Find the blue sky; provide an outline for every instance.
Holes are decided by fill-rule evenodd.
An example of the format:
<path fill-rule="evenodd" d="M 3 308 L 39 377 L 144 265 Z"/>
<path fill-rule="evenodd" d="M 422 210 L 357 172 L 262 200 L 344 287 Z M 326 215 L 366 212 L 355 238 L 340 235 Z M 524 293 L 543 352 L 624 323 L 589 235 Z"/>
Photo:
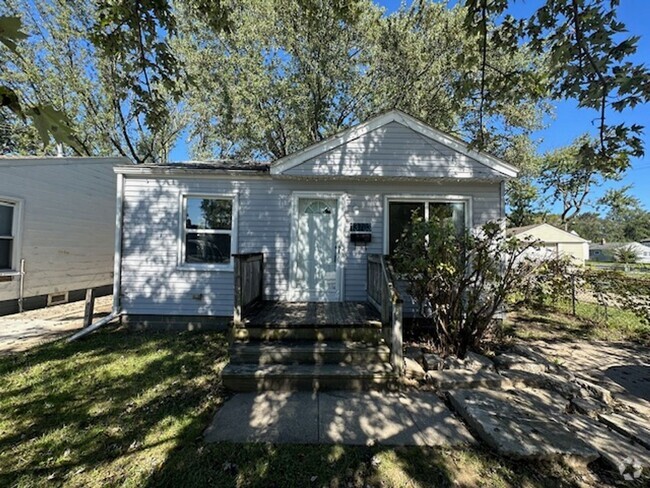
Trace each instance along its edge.
<path fill-rule="evenodd" d="M 540 150 L 544 151 L 569 144 L 578 136 L 587 132 L 596 134 L 595 120 L 597 115 L 594 111 L 577 108 L 576 103 L 572 101 L 556 102 L 556 113 L 554 118 L 547 121 L 546 128 L 534 134 L 534 138 L 540 140 Z M 641 35 L 637 52 L 632 60 L 638 63 L 648 64 L 650 60 L 650 0 L 621 0 L 618 10 L 618 19 L 625 23 L 631 35 Z M 639 198 L 646 208 L 650 210 L 650 157 L 647 155 L 642 158 L 633 159 L 631 168 L 621 182 L 616 182 L 613 186 L 632 185 L 631 194 Z M 646 153 L 650 153 L 650 109 L 647 105 L 636 107 L 621 114 L 611 113 L 611 122 L 624 121 L 642 124 L 646 129 L 643 138 L 645 143 Z M 517 0 L 511 12 L 516 16 L 525 15 L 541 4 L 543 0 Z M 173 160 L 189 159 L 188 149 L 185 141 L 180 141 L 170 155 Z M 400 0 L 374 0 L 377 4 L 384 6 L 389 13 L 400 7 Z M 595 197 L 603 194 L 611 185 L 607 185 L 593 193 Z"/>

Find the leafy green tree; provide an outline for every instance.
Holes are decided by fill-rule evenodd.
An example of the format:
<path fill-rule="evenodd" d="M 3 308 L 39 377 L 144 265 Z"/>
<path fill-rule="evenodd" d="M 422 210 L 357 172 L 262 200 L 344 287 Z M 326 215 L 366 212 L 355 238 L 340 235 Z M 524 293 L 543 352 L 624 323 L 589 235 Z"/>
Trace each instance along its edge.
<path fill-rule="evenodd" d="M 362 73 L 363 35 L 380 18 L 380 11 L 368 1 L 362 2 L 364 8 L 342 15 L 336 1 L 325 1 L 320 8 L 304 8 L 303 3 L 287 0 L 239 1 L 239 8 L 230 13 L 231 31 L 213 31 L 206 23 L 198 21 L 179 23 L 179 35 L 174 44 L 175 50 L 183 60 L 193 84 L 189 91 L 187 108 L 192 118 L 191 132 L 194 152 L 198 157 L 218 157 L 231 156 L 260 158 L 281 157 L 321 139 L 349 125 L 359 101 L 354 90 Z"/>
<path fill-rule="evenodd" d="M 22 18 L 26 37 L 17 46 L 15 52 L 4 52 L 7 67 L 3 77 L 6 84 L 25 105 L 44 107 L 43 114 L 51 120 L 57 116 L 63 117 L 72 129 L 68 140 L 62 141 L 78 155 L 119 154 L 140 163 L 163 159 L 182 127 L 182 116 L 173 100 L 157 107 L 169 107 L 170 116 L 160 118 L 154 125 L 140 111 L 140 95 L 135 89 L 127 90 L 117 80 L 117 71 L 124 68 L 119 56 L 109 56 L 97 50 L 89 38 L 99 13 L 92 1 L 54 2 L 50 0 L 37 0 L 29 3 L 7 0 L 0 9 L 0 13 Z M 54 147 L 45 145 L 39 152 L 51 153 Z M 156 88 L 161 97 L 167 90 L 162 84 Z M 35 127 L 42 133 L 43 124 L 35 123 Z M 17 149 L 27 150 L 24 146 Z"/>
<path fill-rule="evenodd" d="M 512 139 L 512 143 L 503 155 L 504 159 L 519 168 L 520 172 L 517 178 L 506 182 L 506 210 L 509 225 L 515 227 L 534 224 L 541 213 L 541 196 L 537 183 L 542 159 L 537 155 L 535 143 L 527 136 L 522 134 Z"/>
<path fill-rule="evenodd" d="M 634 263 L 638 261 L 639 257 L 635 249 L 631 246 L 624 246 L 619 248 L 614 251 L 614 257 L 616 262 L 627 264 Z"/>
<path fill-rule="evenodd" d="M 474 95 L 472 88 L 479 84 L 473 41 L 462 29 L 464 10 L 422 1 L 386 16 L 369 0 L 358 2 L 353 13 L 341 14 L 336 1 L 321 2 L 318 8 L 284 0 L 244 1 L 229 17 L 232 30 L 214 32 L 205 25 L 179 24 L 179 38 L 174 46 L 196 84 L 191 88 L 188 106 L 195 121 L 192 128 L 195 154 L 199 157 L 232 155 L 248 157 L 281 157 L 378 113 L 393 108 L 402 109 L 439 128 L 473 139 L 475 126 L 472 116 Z M 542 107 L 537 87 L 511 80 L 507 86 L 496 87 L 497 81 L 491 77 L 495 100 L 485 112 L 502 136 L 494 138 L 489 150 L 502 153 L 517 134 L 539 127 Z M 516 53 L 494 52 L 491 57 L 492 63 L 528 71 L 532 79 L 541 66 L 532 55 L 523 50 Z"/>
<path fill-rule="evenodd" d="M 601 185 L 606 180 L 620 180 L 622 173 L 621 168 L 628 164 L 623 162 L 617 163 L 613 166 L 609 164 L 610 159 L 606 159 L 599 153 L 597 142 L 585 135 L 580 137 L 569 146 L 552 151 L 544 156 L 539 179 L 542 189 L 552 204 L 558 203 L 561 205 L 560 222 L 564 228 L 568 230 L 569 222 L 577 216 L 590 201 L 593 189 Z M 620 154 L 614 159 L 627 161 L 627 155 Z"/>
<path fill-rule="evenodd" d="M 3 82 L 0 86 L 0 115 L 2 119 L 0 123 L 0 149 L 3 154 L 22 147 L 19 140 L 20 132 L 20 121 L 30 118 L 44 144 L 48 143 L 52 137 L 57 143 L 66 143 L 78 150 L 76 142 L 73 136 L 71 125 L 65 114 L 50 105 L 35 103 L 26 103 L 10 85 Z M 22 20 L 16 16 L 0 15 L 0 44 L 10 53 L 21 62 L 23 59 L 18 50 L 27 36 L 22 30 Z M 9 63 L 7 57 L 0 51 L 0 66 L 6 73 Z"/>
<path fill-rule="evenodd" d="M 650 72 L 645 65 L 629 62 L 629 56 L 636 52 L 639 38 L 635 36 L 622 38 L 627 28 L 618 20 L 615 12 L 620 0 L 569 0 L 565 1 L 547 0 L 528 18 L 515 18 L 508 12 L 514 0 L 465 0 L 468 10 L 466 26 L 470 32 L 479 34 L 481 38 L 482 71 L 486 73 L 491 69 L 487 60 L 489 47 L 516 50 L 523 43 L 548 59 L 550 72 L 547 88 L 555 99 L 576 99 L 580 107 L 596 110 L 598 119 L 597 145 L 584 140 L 585 148 L 579 152 L 580 157 L 586 158 L 596 156 L 613 170 L 624 170 L 629 164 L 629 159 L 620 155 L 637 156 L 643 155 L 643 145 L 640 137 L 643 127 L 631 121 L 613 125 L 608 122 L 608 112 L 619 112 L 650 101 Z M 499 35 L 494 35 L 491 27 L 495 22 L 499 27 Z M 481 89 L 481 99 L 487 98 L 487 91 Z"/>

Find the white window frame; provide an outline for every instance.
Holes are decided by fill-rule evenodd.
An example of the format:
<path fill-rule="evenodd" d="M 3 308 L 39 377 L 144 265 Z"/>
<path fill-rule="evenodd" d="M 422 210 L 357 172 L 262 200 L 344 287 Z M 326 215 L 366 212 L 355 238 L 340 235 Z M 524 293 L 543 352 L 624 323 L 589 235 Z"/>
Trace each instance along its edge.
<path fill-rule="evenodd" d="M 384 195 L 383 243 L 383 254 L 388 256 L 390 247 L 389 244 L 389 206 L 391 202 L 418 203 L 423 203 L 425 211 L 424 219 L 428 222 L 429 216 L 429 203 L 464 203 L 465 207 L 465 228 L 470 230 L 473 220 L 473 204 L 471 196 L 461 195 L 442 195 L 420 194 L 410 194 L 406 195 Z"/>
<path fill-rule="evenodd" d="M 182 193 L 180 196 L 179 206 L 180 210 L 179 217 L 178 248 L 178 268 L 186 270 L 219 271 L 227 271 L 232 272 L 234 269 L 234 261 L 233 254 L 238 254 L 238 194 L 231 194 Z M 227 263 L 185 263 L 186 251 L 185 229 L 187 210 L 187 199 L 204 199 L 227 200 L 232 201 L 232 206 L 231 227 L 230 231 L 213 229 L 203 230 L 200 233 L 221 234 L 230 234 L 231 240 L 230 261 Z"/>
<path fill-rule="evenodd" d="M 0 276 L 11 276 L 19 274 L 21 256 L 22 226 L 23 199 L 0 196 L 0 205 L 13 207 L 12 230 L 12 235 L 10 238 L 12 242 L 11 256 L 12 256 L 11 268 L 6 268 L 0 269 Z"/>

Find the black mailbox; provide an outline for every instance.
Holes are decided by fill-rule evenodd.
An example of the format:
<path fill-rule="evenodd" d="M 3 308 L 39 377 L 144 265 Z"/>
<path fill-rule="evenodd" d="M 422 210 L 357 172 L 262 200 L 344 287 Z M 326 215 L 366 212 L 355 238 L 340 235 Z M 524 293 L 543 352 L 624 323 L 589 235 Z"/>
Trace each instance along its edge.
<path fill-rule="evenodd" d="M 366 244 L 371 242 L 371 223 L 352 223 L 350 226 L 350 239 L 352 243 L 359 244 Z"/>

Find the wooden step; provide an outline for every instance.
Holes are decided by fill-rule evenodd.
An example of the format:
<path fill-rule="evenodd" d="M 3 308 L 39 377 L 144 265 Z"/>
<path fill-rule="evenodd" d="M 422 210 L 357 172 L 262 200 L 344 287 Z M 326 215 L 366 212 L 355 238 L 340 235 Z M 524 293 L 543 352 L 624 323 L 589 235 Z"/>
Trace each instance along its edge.
<path fill-rule="evenodd" d="M 234 391 L 253 391 L 276 390 L 288 391 L 351 390 L 359 391 L 363 390 L 388 388 L 394 384 L 394 374 L 390 364 L 381 362 L 364 365 L 337 365 L 333 364 L 313 365 L 297 365 L 275 364 L 271 365 L 239 364 L 229 363 L 223 370 L 221 375 L 224 386 Z"/>
<path fill-rule="evenodd" d="M 236 364 L 243 364 L 247 363 L 260 365 L 281 364 L 352 364 L 361 365 L 376 363 L 388 362 L 390 358 L 390 349 L 383 343 L 378 344 L 361 342 L 339 341 L 316 342 L 306 341 L 288 341 L 266 342 L 251 341 L 253 342 L 234 342 L 230 349 L 230 362 Z"/>
<path fill-rule="evenodd" d="M 236 327 L 232 328 L 232 336 L 235 341 L 257 340 L 262 341 L 296 340 L 307 341 L 346 341 L 379 343 L 382 338 L 382 331 L 381 324 L 364 324 L 360 325 L 311 326 L 291 327 L 260 327 L 256 326 Z"/>

